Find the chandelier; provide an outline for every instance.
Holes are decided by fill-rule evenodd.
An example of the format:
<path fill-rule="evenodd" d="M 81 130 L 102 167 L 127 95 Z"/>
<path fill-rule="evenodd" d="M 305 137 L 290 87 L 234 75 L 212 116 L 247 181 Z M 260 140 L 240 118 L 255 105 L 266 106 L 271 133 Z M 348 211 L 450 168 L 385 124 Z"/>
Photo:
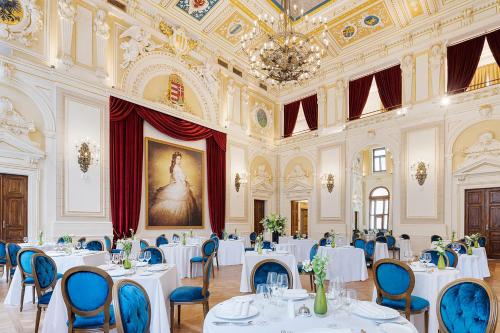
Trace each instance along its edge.
<path fill-rule="evenodd" d="M 241 47 L 249 58 L 252 75 L 275 86 L 282 87 L 297 85 L 314 76 L 321 66 L 321 59 L 329 44 L 326 33 L 327 31 L 326 20 L 322 17 L 310 19 L 308 15 L 304 15 L 304 9 L 298 11 L 297 6 L 290 7 L 290 0 L 284 0 L 282 12 L 277 21 L 273 16 L 259 15 L 253 26 L 252 30 L 241 37 Z M 323 31 L 319 40 L 310 33 L 302 33 L 293 28 L 291 15 L 299 13 L 304 21 L 304 30 L 309 32 L 313 28 L 323 27 Z"/>

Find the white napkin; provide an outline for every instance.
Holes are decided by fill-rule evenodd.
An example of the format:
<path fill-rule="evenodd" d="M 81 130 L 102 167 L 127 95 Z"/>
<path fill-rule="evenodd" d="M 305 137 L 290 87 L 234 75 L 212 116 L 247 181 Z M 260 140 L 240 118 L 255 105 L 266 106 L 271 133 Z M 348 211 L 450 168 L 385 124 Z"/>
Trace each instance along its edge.
<path fill-rule="evenodd" d="M 390 319 L 394 318 L 399 317 L 399 311 L 386 307 L 380 305 L 374 302 L 360 301 L 356 306 L 353 312 L 356 314 L 366 318 L 381 319 Z"/>
<path fill-rule="evenodd" d="M 248 316 L 250 305 L 250 301 L 238 300 L 234 300 L 234 299 L 227 302 L 223 303 L 217 307 L 216 314 L 217 316 L 229 319 L 234 318 L 240 318 Z"/>
<path fill-rule="evenodd" d="M 395 323 L 385 323 L 380 325 L 379 324 L 379 328 L 383 330 L 386 333 L 412 333 L 413 331 L 411 327 L 407 325 L 403 325 Z"/>
<path fill-rule="evenodd" d="M 303 289 L 288 289 L 284 291 L 284 295 L 296 296 L 297 295 L 307 294 L 307 290 Z"/>

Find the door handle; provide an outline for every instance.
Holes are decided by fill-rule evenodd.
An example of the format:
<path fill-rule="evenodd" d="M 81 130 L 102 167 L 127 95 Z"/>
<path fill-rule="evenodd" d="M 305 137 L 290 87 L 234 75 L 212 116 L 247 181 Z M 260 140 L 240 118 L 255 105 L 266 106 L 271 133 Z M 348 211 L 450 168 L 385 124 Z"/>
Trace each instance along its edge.
<path fill-rule="evenodd" d="M 489 225 L 487 223 L 485 227 L 486 231 L 490 230 L 489 229 Z"/>
<path fill-rule="evenodd" d="M 2 222 L 2 226 L 5 230 L 6 226 L 6 223 L 4 219 Z"/>

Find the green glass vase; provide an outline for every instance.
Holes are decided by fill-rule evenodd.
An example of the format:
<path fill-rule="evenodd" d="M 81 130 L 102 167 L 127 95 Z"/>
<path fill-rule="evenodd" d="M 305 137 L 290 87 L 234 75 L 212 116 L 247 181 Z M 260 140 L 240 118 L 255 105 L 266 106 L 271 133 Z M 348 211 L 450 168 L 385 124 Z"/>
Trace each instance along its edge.
<path fill-rule="evenodd" d="M 316 286 L 317 289 L 314 304 L 314 313 L 319 316 L 323 316 L 326 315 L 327 311 L 327 301 L 324 286 L 322 283 Z"/>
<path fill-rule="evenodd" d="M 442 270 L 446 268 L 446 264 L 445 260 L 444 255 L 440 254 L 442 255 L 439 255 L 438 263 L 437 265 L 438 269 Z"/>
<path fill-rule="evenodd" d="M 479 248 L 479 245 L 478 240 L 475 240 L 474 243 L 474 248 Z"/>
<path fill-rule="evenodd" d="M 468 255 L 472 255 L 473 253 L 472 248 L 470 245 L 467 249 L 467 253 Z"/>

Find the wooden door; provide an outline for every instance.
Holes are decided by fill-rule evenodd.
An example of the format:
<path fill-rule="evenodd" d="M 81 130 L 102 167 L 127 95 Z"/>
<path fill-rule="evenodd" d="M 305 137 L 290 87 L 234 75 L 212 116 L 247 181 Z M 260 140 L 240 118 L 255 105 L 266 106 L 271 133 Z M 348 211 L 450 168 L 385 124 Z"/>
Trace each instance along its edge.
<path fill-rule="evenodd" d="M 298 225 L 299 213 L 299 202 L 297 201 L 291 201 L 291 234 L 292 236 L 295 235 L 298 229 Z"/>
<path fill-rule="evenodd" d="M 258 234 L 259 234 L 263 232 L 263 227 L 261 223 L 260 222 L 265 216 L 265 201 L 263 200 L 254 200 L 254 231 Z"/>
<path fill-rule="evenodd" d="M 301 208 L 301 229 L 300 233 L 303 234 L 308 234 L 308 209 L 306 208 Z"/>
<path fill-rule="evenodd" d="M 0 177 L 0 213 L 2 221 L 1 228 L 1 238 L 7 242 L 14 242 L 18 243 L 23 241 L 23 237 L 27 236 L 27 218 L 28 180 L 27 176 L 2 174 Z"/>
<path fill-rule="evenodd" d="M 500 258 L 500 188 L 491 188 L 489 189 L 473 189 L 465 191 L 465 234 L 480 233 L 487 237 L 487 247 L 486 249 L 490 258 Z"/>

